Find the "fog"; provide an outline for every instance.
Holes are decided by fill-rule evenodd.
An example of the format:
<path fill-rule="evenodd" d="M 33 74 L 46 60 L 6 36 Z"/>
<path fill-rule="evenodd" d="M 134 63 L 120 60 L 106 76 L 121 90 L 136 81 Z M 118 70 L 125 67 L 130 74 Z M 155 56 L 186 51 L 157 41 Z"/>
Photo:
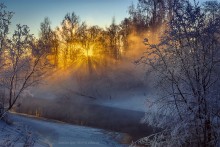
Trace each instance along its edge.
<path fill-rule="evenodd" d="M 20 100 L 20 104 L 16 107 L 16 111 L 20 113 L 24 113 L 57 120 L 75 124 L 101 128 L 131 134 L 133 139 L 137 139 L 146 135 L 146 132 L 151 134 L 152 130 L 145 124 L 141 124 L 140 121 L 144 115 L 146 91 L 145 86 L 146 86 L 144 70 L 142 68 L 135 65 L 131 62 L 127 61 L 123 63 L 118 63 L 117 67 L 109 68 L 106 74 L 81 77 L 74 72 L 69 71 L 60 73 L 58 72 L 48 78 L 45 84 L 35 89 L 30 89 L 30 94 Z"/>
<path fill-rule="evenodd" d="M 64 97 L 68 97 L 72 99 L 72 100 L 77 99 L 77 101 L 81 99 L 89 100 L 89 96 L 90 96 L 97 100 L 105 100 L 121 98 L 120 94 L 126 93 L 130 90 L 138 90 L 142 89 L 145 93 L 145 87 L 147 86 L 146 75 L 146 71 L 147 67 L 144 65 L 138 65 L 134 62 L 144 55 L 144 51 L 147 49 L 143 42 L 144 38 L 148 38 L 149 43 L 157 43 L 157 33 L 153 33 L 150 31 L 141 34 L 132 33 L 129 37 L 130 46 L 122 56 L 120 60 L 108 59 L 108 64 L 104 66 L 99 66 L 92 72 L 88 72 L 87 67 L 83 67 L 76 68 L 75 66 L 65 69 L 55 69 L 49 72 L 50 74 L 37 88 L 35 87 L 31 89 L 26 93 L 31 96 L 37 98 L 54 99 Z M 128 98 L 124 97 L 125 101 Z"/>
<path fill-rule="evenodd" d="M 133 34 L 129 36 L 129 42 L 131 42 L 131 46 L 123 56 L 121 60 L 113 60 L 106 66 L 99 66 L 93 73 L 85 72 L 88 71 L 86 67 L 61 69 L 51 70 L 49 76 L 43 81 L 41 85 L 26 90 L 24 94 L 15 107 L 15 111 L 40 117 L 44 117 L 57 120 L 75 124 L 89 126 L 127 133 L 134 139 L 137 139 L 151 133 L 154 131 L 145 124 L 141 124 L 141 120 L 144 116 L 144 113 L 146 109 L 146 99 L 148 92 L 148 88 L 150 84 L 146 75 L 146 71 L 147 67 L 144 65 L 138 65 L 134 62 L 141 57 L 146 48 L 143 42 L 143 38 L 148 37 L 150 32 L 146 32 L 141 35 Z"/>

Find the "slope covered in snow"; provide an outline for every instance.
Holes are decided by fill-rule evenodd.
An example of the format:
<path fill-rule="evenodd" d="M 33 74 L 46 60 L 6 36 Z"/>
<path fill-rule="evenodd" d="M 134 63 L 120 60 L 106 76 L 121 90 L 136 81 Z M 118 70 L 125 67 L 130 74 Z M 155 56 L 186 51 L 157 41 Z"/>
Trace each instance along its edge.
<path fill-rule="evenodd" d="M 12 125 L 8 125 L 3 122 L 0 122 L 0 146 L 15 146 L 17 147 L 27 145 L 33 145 L 37 147 L 43 146 L 64 147 L 124 147 L 128 145 L 123 145 L 116 141 L 118 137 L 119 139 L 123 135 L 118 133 L 113 132 L 109 132 L 104 130 L 92 128 L 73 125 L 68 124 L 60 122 L 51 121 L 27 116 L 23 116 L 15 114 L 11 114 L 10 118 L 13 123 Z"/>

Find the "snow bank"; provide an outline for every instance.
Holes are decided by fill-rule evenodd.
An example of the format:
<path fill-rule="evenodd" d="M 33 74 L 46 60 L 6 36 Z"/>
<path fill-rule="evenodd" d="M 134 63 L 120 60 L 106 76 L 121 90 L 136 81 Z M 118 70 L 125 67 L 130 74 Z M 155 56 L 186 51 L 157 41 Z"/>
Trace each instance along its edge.
<path fill-rule="evenodd" d="M 92 128 L 73 125 L 70 125 L 65 123 L 46 120 L 41 119 L 28 116 L 22 116 L 14 114 L 11 114 L 11 118 L 13 122 L 13 125 L 8 125 L 3 122 L 0 122 L 0 146 L 14 146 L 18 147 L 26 145 L 33 145 L 37 147 L 53 146 L 54 147 L 112 147 L 123 147 L 128 146 L 120 144 L 113 138 L 118 138 L 115 136 L 121 136 L 122 134 L 111 132 L 106 131 L 99 129 Z M 114 134 L 114 136 L 110 134 Z"/>

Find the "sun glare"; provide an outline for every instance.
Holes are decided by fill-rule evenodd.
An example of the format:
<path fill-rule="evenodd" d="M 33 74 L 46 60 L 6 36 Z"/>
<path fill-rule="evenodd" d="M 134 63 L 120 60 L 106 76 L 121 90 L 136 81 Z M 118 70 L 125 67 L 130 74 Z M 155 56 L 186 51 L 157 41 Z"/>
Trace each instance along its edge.
<path fill-rule="evenodd" d="M 84 55 L 88 57 L 94 56 L 93 55 L 93 50 L 91 49 L 87 49 L 84 51 Z"/>

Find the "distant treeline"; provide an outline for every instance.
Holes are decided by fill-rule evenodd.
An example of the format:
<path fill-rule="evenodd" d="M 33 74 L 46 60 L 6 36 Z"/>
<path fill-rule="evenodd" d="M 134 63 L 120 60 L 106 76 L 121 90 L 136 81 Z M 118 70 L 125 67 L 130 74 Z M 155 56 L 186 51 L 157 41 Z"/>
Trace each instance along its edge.
<path fill-rule="evenodd" d="M 95 67 L 101 64 L 105 66 L 110 62 L 120 60 L 125 55 L 128 50 L 133 50 L 129 47 L 135 42 L 129 42 L 129 36 L 134 35 L 140 36 L 144 33 L 148 31 L 156 31 L 156 29 L 162 26 L 172 15 L 172 8 L 173 0 L 160 1 L 148 0 L 139 0 L 137 6 L 133 5 L 133 4 L 128 8 L 129 12 L 129 17 L 124 19 L 118 24 L 115 23 L 114 17 L 110 26 L 106 28 L 102 28 L 98 26 L 89 26 L 84 22 L 80 22 L 80 18 L 74 12 L 66 14 L 60 26 L 53 30 L 51 29 L 50 22 L 49 18 L 46 17 L 40 25 L 40 35 L 38 40 L 37 38 L 37 46 L 43 50 L 50 54 L 50 59 L 51 63 L 58 67 L 63 67 L 65 68 L 70 67 L 74 68 L 78 64 L 82 65 L 83 64 L 87 66 L 90 72 Z"/>

